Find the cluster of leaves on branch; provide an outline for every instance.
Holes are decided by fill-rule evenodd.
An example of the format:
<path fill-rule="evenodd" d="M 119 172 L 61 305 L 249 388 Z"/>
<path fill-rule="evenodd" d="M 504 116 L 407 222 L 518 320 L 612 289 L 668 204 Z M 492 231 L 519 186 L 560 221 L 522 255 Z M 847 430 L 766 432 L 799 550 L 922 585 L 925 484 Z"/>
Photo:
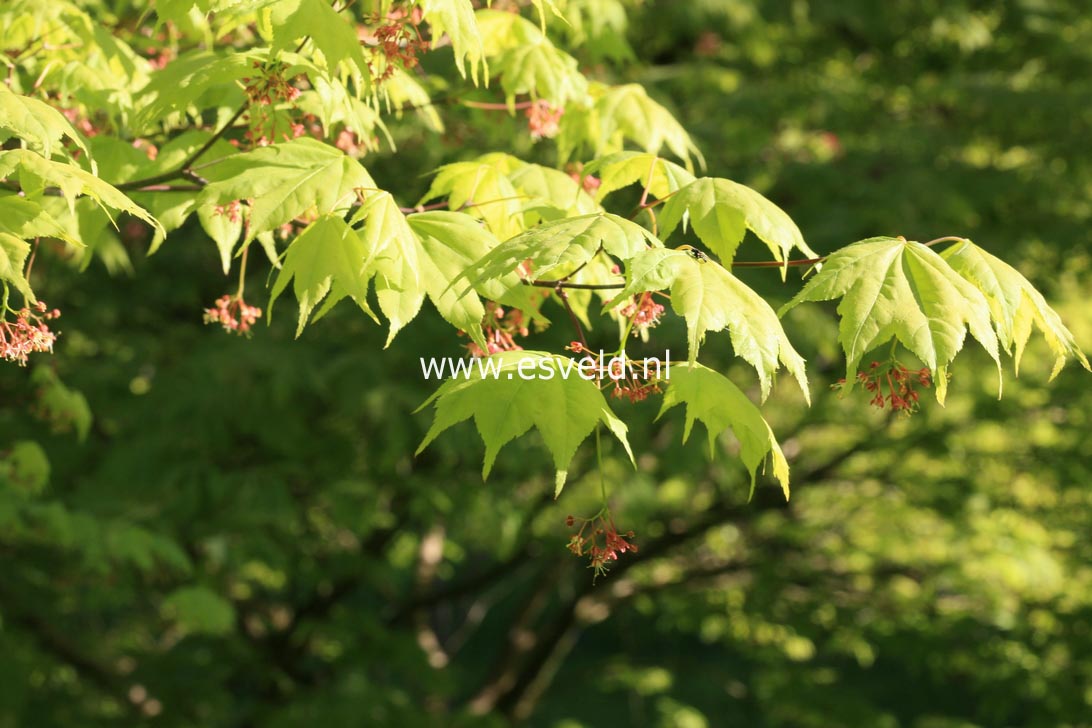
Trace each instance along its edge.
<path fill-rule="evenodd" d="M 297 335 L 346 298 L 389 330 L 387 345 L 423 311 L 424 301 L 468 340 L 473 354 L 495 356 L 501 376 L 447 381 L 429 398 L 435 417 L 422 448 L 448 427 L 472 417 L 485 443 L 485 476 L 504 444 L 536 427 L 556 463 L 558 492 L 579 444 L 604 425 L 628 452 L 627 427 L 600 390 L 616 385 L 609 377 L 512 380 L 520 357 L 535 357 L 559 372 L 574 361 L 564 353 L 521 351 L 523 340 L 547 325 L 572 326 L 580 354 L 588 350 L 584 332 L 605 317 L 618 323 L 618 357 L 635 336 L 648 340 L 669 310 L 685 321 L 687 355 L 660 380 L 620 390 L 633 402 L 663 393 L 660 414 L 682 403 L 688 436 L 696 419 L 706 425 L 711 451 L 719 435 L 731 429 L 752 478 L 767 459 L 788 496 L 788 463 L 759 409 L 735 382 L 698 362 L 703 346 L 728 347 L 755 370 L 761 401 L 783 368 L 810 402 L 805 360 L 792 345 L 779 317 L 802 302 L 838 300 L 839 340 L 846 357 L 845 391 L 874 381 L 857 369 L 867 353 L 889 344 L 915 358 L 943 404 L 953 361 L 970 334 L 998 364 L 1003 351 L 1018 364 L 1033 327 L 1043 333 L 1061 368 L 1068 356 L 1090 366 L 1057 315 L 1020 272 L 966 239 L 945 237 L 925 244 L 896 237 L 874 237 L 819 256 L 785 212 L 756 190 L 724 177 L 696 175 L 704 161 L 682 125 L 637 84 L 612 85 L 604 69 L 585 69 L 556 42 L 559 6 L 543 0 L 524 13 L 516 2 L 490 8 L 466 0 L 336 3 L 320 0 L 159 0 L 130 32 L 112 35 L 77 3 L 16 0 L 0 10 L 6 49 L 19 48 L 0 91 L 0 278 L 4 290 L 3 331 L 38 330 L 38 338 L 4 357 L 24 362 L 27 352 L 49 350 L 29 272 L 30 252 L 38 240 L 76 267 L 117 252 L 113 227 L 139 221 L 149 229 L 152 254 L 195 217 L 227 274 L 238 267 L 239 291 L 218 299 L 205 317 L 231 331 L 248 332 L 262 311 L 242 298 L 249 249 L 256 243 L 272 273 L 267 315 L 290 287 L 298 306 Z M 555 167 L 524 161 L 500 149 L 443 165 L 420 200 L 397 200 L 368 169 L 368 153 L 393 143 L 395 124 L 417 124 L 443 134 L 445 107 L 527 115 L 529 136 L 553 146 Z M 738 265 L 777 268 L 783 281 L 799 266 L 812 275 L 780 312 L 731 272 Z M 431 54 L 444 54 L 455 70 L 438 78 L 421 70 Z M 163 38 L 155 57 L 144 56 L 141 37 Z M 736 260 L 739 252 L 765 252 L 771 260 Z M 899 389 L 889 395 L 893 407 L 912 395 Z M 436 352 L 457 350 L 455 335 Z M 9 308 L 9 293 L 23 299 Z"/>

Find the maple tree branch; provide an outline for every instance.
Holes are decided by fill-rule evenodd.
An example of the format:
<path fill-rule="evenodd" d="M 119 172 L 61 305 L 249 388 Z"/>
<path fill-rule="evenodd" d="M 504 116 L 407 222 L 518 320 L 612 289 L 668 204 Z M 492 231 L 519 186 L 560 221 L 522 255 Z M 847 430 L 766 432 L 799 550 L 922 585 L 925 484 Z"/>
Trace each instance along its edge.
<path fill-rule="evenodd" d="M 587 344 L 584 333 L 578 319 L 573 310 L 569 302 L 568 294 L 565 290 L 563 284 L 559 282 L 555 288 L 555 292 L 562 302 L 572 324 L 576 331 L 579 341 L 586 350 Z"/>
<path fill-rule="evenodd" d="M 139 190 L 146 187 L 163 183 L 182 177 L 190 178 L 187 173 L 191 172 L 190 168 L 206 153 L 211 149 L 214 145 L 234 124 L 246 111 L 249 103 L 244 102 L 230 119 L 199 148 L 188 156 L 176 169 L 153 176 L 115 185 L 118 190 Z"/>
<path fill-rule="evenodd" d="M 523 279 L 522 284 L 537 287 L 557 289 L 600 290 L 615 290 L 625 288 L 625 283 L 609 284 L 596 284 L 574 283 L 561 280 L 554 281 L 544 280 L 531 280 Z"/>

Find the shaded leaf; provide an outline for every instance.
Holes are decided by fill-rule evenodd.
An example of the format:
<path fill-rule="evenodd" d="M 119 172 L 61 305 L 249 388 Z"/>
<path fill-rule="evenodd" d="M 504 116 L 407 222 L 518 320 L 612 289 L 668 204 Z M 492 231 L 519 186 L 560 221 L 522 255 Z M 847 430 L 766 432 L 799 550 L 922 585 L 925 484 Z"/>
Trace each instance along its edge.
<path fill-rule="evenodd" d="M 568 466 L 581 442 L 602 422 L 622 443 L 632 460 L 624 423 L 611 412 L 603 395 L 594 383 L 580 378 L 576 361 L 544 352 L 518 351 L 499 354 L 471 362 L 482 367 L 472 367 L 470 378 L 456 377 L 445 382 L 416 411 L 434 403 L 435 411 L 433 423 L 418 449 L 418 455 L 441 433 L 457 423 L 472 417 L 486 447 L 483 478 L 488 477 L 500 449 L 508 442 L 536 427 L 553 458 L 557 470 L 556 491 L 560 492 L 566 479 Z M 551 378 L 542 378 L 548 371 L 553 372 Z"/>
<path fill-rule="evenodd" d="M 719 373 L 700 364 L 692 363 L 687 365 L 679 364 L 670 368 L 667 388 L 657 420 L 675 405 L 684 404 L 686 417 L 683 435 L 683 443 L 688 439 L 695 421 L 700 420 L 707 430 L 710 458 L 714 455 L 716 438 L 730 427 L 741 446 L 740 457 L 750 474 L 752 495 L 754 490 L 758 468 L 763 465 L 768 455 L 772 458 L 773 474 L 782 487 L 786 501 L 789 497 L 789 466 L 771 429 L 759 410 L 734 383 Z"/>
<path fill-rule="evenodd" d="M 325 215 L 308 226 L 291 244 L 286 252 L 284 262 L 271 291 L 269 306 L 270 317 L 275 302 L 291 280 L 299 306 L 299 315 L 296 336 L 301 334 L 312 311 L 331 292 L 331 285 L 336 281 L 340 291 L 351 298 L 371 317 L 376 318 L 367 304 L 368 278 L 364 270 L 366 255 L 365 245 L 344 220 L 335 215 Z"/>
<path fill-rule="evenodd" d="M 186 631 L 190 633 L 218 635 L 227 633 L 235 628 L 235 609 L 229 601 L 205 587 L 183 587 L 172 592 L 163 602 L 164 613 Z"/>

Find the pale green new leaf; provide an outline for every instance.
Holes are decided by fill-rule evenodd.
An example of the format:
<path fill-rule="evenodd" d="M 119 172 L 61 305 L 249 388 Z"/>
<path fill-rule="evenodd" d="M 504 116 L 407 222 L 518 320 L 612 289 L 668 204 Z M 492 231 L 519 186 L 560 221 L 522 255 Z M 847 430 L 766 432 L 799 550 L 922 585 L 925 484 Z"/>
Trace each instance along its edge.
<path fill-rule="evenodd" d="M 580 378 L 577 361 L 543 352 L 519 351 L 503 353 L 471 362 L 486 370 L 471 365 L 469 378 L 456 377 L 445 382 L 417 411 L 433 403 L 435 407 L 434 421 L 416 453 L 421 452 L 441 433 L 456 424 L 472 417 L 486 447 L 482 478 L 488 477 L 500 448 L 536 426 L 557 467 L 556 493 L 560 492 L 566 479 L 568 466 L 581 442 L 602 422 L 620 440 L 632 462 L 633 457 L 626 436 L 627 427 L 610 410 L 604 397 L 594 382 Z"/>
<path fill-rule="evenodd" d="M 753 189 L 729 180 L 720 178 L 700 178 L 675 193 L 664 205 L 659 217 L 661 233 L 665 239 L 682 222 L 685 231 L 688 218 L 697 236 L 726 264 L 733 260 L 737 249 L 748 229 L 755 233 L 768 247 L 779 263 L 789 259 L 794 248 L 808 258 L 817 258 L 817 254 L 806 244 L 798 228 L 786 213 Z M 781 268 L 784 279 L 787 268 Z"/>
<path fill-rule="evenodd" d="M 333 71 L 341 61 L 352 61 L 360 72 L 360 79 L 370 79 L 370 70 L 364 57 L 355 27 L 342 15 L 334 10 L 329 0 L 278 0 L 269 7 L 273 33 L 272 53 L 297 46 L 299 39 L 309 37 L 314 46 L 322 53 L 329 68 Z"/>
<path fill-rule="evenodd" d="M 779 481 L 787 501 L 789 497 L 789 466 L 771 429 L 759 410 L 733 382 L 715 371 L 696 363 L 671 367 L 667 387 L 657 420 L 668 410 L 679 404 L 685 404 L 684 444 L 689 438 L 694 422 L 699 419 L 707 430 L 710 458 L 714 455 L 716 438 L 730 427 L 740 444 L 740 457 L 750 474 L 752 495 L 754 490 L 758 468 L 764 464 L 767 456 L 771 457 L 774 477 Z"/>
<path fill-rule="evenodd" d="M 136 101 L 138 111 L 132 122 L 132 127 L 138 131 L 149 131 L 172 114 L 203 110 L 197 102 L 210 90 L 222 88 L 235 94 L 231 101 L 234 105 L 243 95 L 237 84 L 242 78 L 255 75 L 258 71 L 252 65 L 264 59 L 263 55 L 245 52 L 234 52 L 227 55 L 207 50 L 195 50 L 183 54 L 152 75 L 150 81 L 139 91 Z"/>
<path fill-rule="evenodd" d="M 31 249 L 29 243 L 9 233 L 0 232 L 0 281 L 11 284 L 24 298 L 29 303 L 34 303 L 36 299 L 24 274 L 26 261 Z"/>
<path fill-rule="evenodd" d="M 465 332 L 484 352 L 487 348 L 481 325 L 486 310 L 475 292 L 460 297 L 449 285 L 465 268 L 486 254 L 496 243 L 495 238 L 470 217 L 464 214 L 444 211 L 432 211 L 413 215 L 408 218 L 409 227 L 415 232 L 419 243 L 420 276 L 427 295 L 443 318 L 457 328 Z"/>
<path fill-rule="evenodd" d="M 692 155 L 704 166 L 704 160 L 685 129 L 669 111 L 648 96 L 644 88 L 636 83 L 618 86 L 592 85 L 589 91 L 597 97 L 593 107 L 584 114 L 575 109 L 567 109 L 561 123 L 561 134 L 558 140 L 562 162 L 576 148 L 585 145 L 590 146 L 597 157 L 622 151 L 627 140 L 639 145 L 646 152 L 657 154 L 666 147 L 690 168 Z"/>
<path fill-rule="evenodd" d="M 26 141 L 31 147 L 47 158 L 51 157 L 55 147 L 64 136 L 70 139 L 86 154 L 90 154 L 82 138 L 63 115 L 53 107 L 37 99 L 15 93 L 4 83 L 0 83 L 0 129 L 6 129 L 16 136 Z"/>
<path fill-rule="evenodd" d="M 0 151 L 0 180 L 18 172 L 23 191 L 31 198 L 42 193 L 47 185 L 58 188 L 71 207 L 78 195 L 85 195 L 91 198 L 106 212 L 112 210 L 126 212 L 145 221 L 158 231 L 162 230 L 158 221 L 124 194 L 103 180 L 75 165 L 49 160 L 34 152 L 27 150 Z"/>
<path fill-rule="evenodd" d="M 763 401 L 768 396 L 774 374 L 782 364 L 794 377 L 810 404 L 804 361 L 791 345 L 776 314 L 766 301 L 727 270 L 712 260 L 697 260 L 683 250 L 659 249 L 646 250 L 626 263 L 626 285 L 608 306 L 616 305 L 628 297 L 648 291 L 670 290 L 672 309 L 687 320 L 689 361 L 693 364 L 707 333 L 728 329 L 735 353 L 756 368 L 759 377 Z"/>
<path fill-rule="evenodd" d="M 536 164 L 526 164 L 508 175 L 510 181 L 517 192 L 528 197 L 525 209 L 527 215 L 538 219 L 530 219 L 528 223 L 534 223 L 541 219 L 549 219 L 590 214 L 601 211 L 600 205 L 568 174 L 559 170 Z"/>
<path fill-rule="evenodd" d="M 75 246 L 83 246 L 78 237 L 72 235 L 68 229 L 37 202 L 12 194 L 0 196 L 0 232 L 5 232 L 23 239 L 39 237 L 50 237 L 60 239 Z"/>
<path fill-rule="evenodd" d="M 292 243 L 287 250 L 282 268 L 272 288 L 269 304 L 270 317 L 276 300 L 291 280 L 299 306 L 299 315 L 296 336 L 301 334 L 313 310 L 331 290 L 335 280 L 340 290 L 350 297 L 371 317 L 376 318 L 367 305 L 368 277 L 363 268 L 366 256 L 365 245 L 344 220 L 336 215 L 324 215 L 307 227 Z"/>
<path fill-rule="evenodd" d="M 233 253 L 243 231 L 243 215 L 241 210 L 232 221 L 232 216 L 226 211 L 212 207 L 205 206 L 198 208 L 198 218 L 203 229 L 216 244 L 221 258 L 222 267 L 225 275 L 229 272 Z"/>
<path fill-rule="evenodd" d="M 450 40 L 454 53 L 456 66 L 461 76 L 466 77 L 466 66 L 468 66 L 473 83 L 478 84 L 478 70 L 480 65 L 483 78 L 487 78 L 488 72 L 485 60 L 481 34 L 479 30 L 473 7 L 470 0 L 423 0 L 417 4 L 422 8 L 423 17 L 431 26 L 433 42 L 437 41 L 441 35 L 446 33 Z"/>
<path fill-rule="evenodd" d="M 948 366 L 962 348 L 968 330 L 997 363 L 1000 389 L 1000 366 L 997 337 L 991 325 L 989 304 L 983 293 L 961 276 L 939 255 L 921 243 L 880 236 L 854 243 L 828 256 L 823 267 L 794 298 L 781 308 L 781 315 L 803 301 L 823 301 L 841 297 L 837 310 L 840 316 L 839 337 L 847 358 L 846 387 L 853 387 L 859 362 L 867 352 L 895 338 L 933 371 L 938 401 L 943 404 L 946 395 Z"/>
<path fill-rule="evenodd" d="M 514 163 L 505 155 L 491 157 L 487 156 L 475 161 L 457 162 L 440 167 L 429 189 L 419 204 L 441 197 L 447 197 L 449 210 L 467 209 L 469 213 L 485 221 L 493 233 L 502 241 L 522 232 L 520 197 L 507 175 Z"/>
<path fill-rule="evenodd" d="M 287 142 L 257 149 L 230 157 L 217 164 L 218 172 L 232 176 L 207 186 L 198 197 L 197 207 L 210 207 L 227 204 L 236 200 L 247 200 L 250 208 L 248 226 L 244 243 L 250 242 L 259 233 L 272 230 L 306 212 L 322 214 L 349 207 L 358 197 L 358 191 L 375 189 L 375 182 L 360 164 L 337 148 L 307 137 L 302 137 Z"/>
<path fill-rule="evenodd" d="M 1039 329 L 1056 358 L 1051 375 L 1052 380 L 1064 366 L 1068 356 L 1074 356 L 1086 370 L 1090 368 L 1088 360 L 1077 344 L 1072 334 L 1044 298 L 1020 272 L 968 240 L 964 240 L 944 251 L 941 255 L 955 271 L 968 280 L 985 295 L 1000 343 L 1014 357 L 1014 368 L 1017 374 L 1024 349 L 1031 334 L 1033 325 Z"/>
<path fill-rule="evenodd" d="M 696 180 L 694 175 L 681 166 L 650 153 L 644 152 L 623 151 L 587 163 L 582 170 L 584 174 L 599 175 L 600 185 L 596 191 L 596 202 L 600 201 L 612 192 L 639 181 L 655 199 L 664 199 Z"/>
<path fill-rule="evenodd" d="M 548 278 L 551 273 L 563 275 L 588 262 L 601 247 L 608 254 L 624 262 L 651 247 L 662 247 L 660 241 L 648 231 L 633 222 L 609 213 L 597 213 L 590 215 L 562 219 L 547 223 L 527 231 L 499 245 L 487 255 L 464 271 L 462 276 L 473 286 L 511 274 L 523 262 L 529 260 L 532 273 L 537 278 Z"/>

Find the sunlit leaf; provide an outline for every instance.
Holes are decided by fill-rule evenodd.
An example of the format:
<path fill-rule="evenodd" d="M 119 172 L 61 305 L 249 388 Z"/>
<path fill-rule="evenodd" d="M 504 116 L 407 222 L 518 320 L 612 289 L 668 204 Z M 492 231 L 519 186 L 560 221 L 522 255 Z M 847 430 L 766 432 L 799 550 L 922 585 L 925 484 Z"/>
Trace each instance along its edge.
<path fill-rule="evenodd" d="M 837 310 L 840 316 L 839 337 L 847 358 L 846 377 L 847 387 L 853 387 L 859 362 L 866 353 L 895 338 L 933 371 L 938 402 L 943 403 L 946 394 L 948 366 L 962 348 L 968 330 L 997 363 L 1000 389 L 1000 362 L 998 356 L 998 341 L 991 324 L 989 303 L 981 291 L 962 277 L 939 255 L 921 243 L 880 236 L 855 243 L 828 256 L 823 267 L 792 300 L 781 308 L 782 314 L 804 301 L 823 301 L 841 297 Z"/>
<path fill-rule="evenodd" d="M 469 378 L 456 377 L 445 382 L 417 411 L 431 404 L 436 408 L 433 423 L 417 451 L 421 452 L 441 433 L 455 424 L 472 417 L 486 447 L 483 478 L 488 477 L 500 448 L 536 426 L 557 467 L 556 489 L 559 493 L 565 482 L 569 465 L 580 443 L 602 422 L 621 442 L 632 460 L 624 423 L 611 412 L 603 395 L 594 383 L 580 377 L 577 361 L 543 352 L 520 351 L 502 353 L 480 360 L 481 364 L 491 368 L 484 372 L 476 367 L 472 368 Z"/>

